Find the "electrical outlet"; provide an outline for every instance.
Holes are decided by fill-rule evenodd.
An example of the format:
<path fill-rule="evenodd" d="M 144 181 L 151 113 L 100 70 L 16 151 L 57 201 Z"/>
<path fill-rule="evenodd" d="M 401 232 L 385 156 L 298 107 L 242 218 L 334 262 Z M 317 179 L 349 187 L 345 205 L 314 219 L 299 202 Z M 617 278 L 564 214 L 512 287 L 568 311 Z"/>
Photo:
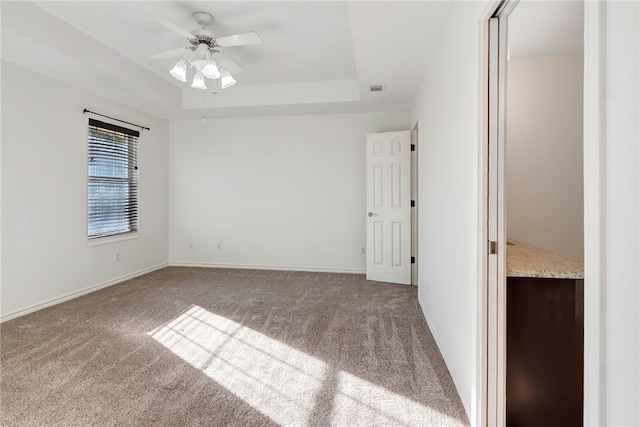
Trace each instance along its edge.
<path fill-rule="evenodd" d="M 222 250 L 222 243 L 218 243 L 217 245 L 217 249 L 220 250 Z"/>
<path fill-rule="evenodd" d="M 364 254 L 362 255 L 366 254 L 366 247 L 364 246 L 363 245 L 360 249 L 360 254 Z"/>
<path fill-rule="evenodd" d="M 119 262 L 120 260 L 120 254 L 119 252 L 115 252 L 114 257 L 115 262 Z"/>
<path fill-rule="evenodd" d="M 189 249 L 193 250 L 194 248 L 194 244 L 195 243 L 191 242 L 189 244 Z"/>

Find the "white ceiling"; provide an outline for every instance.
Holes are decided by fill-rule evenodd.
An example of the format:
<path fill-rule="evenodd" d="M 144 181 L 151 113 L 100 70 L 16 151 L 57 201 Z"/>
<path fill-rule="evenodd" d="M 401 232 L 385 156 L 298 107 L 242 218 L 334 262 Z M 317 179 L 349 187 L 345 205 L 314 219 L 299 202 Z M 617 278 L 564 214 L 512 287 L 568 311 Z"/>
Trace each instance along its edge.
<path fill-rule="evenodd" d="M 429 55 L 448 17 L 453 1 L 52 1 L 23 1 L 0 1 L 2 16 L 2 59 L 49 76 L 166 119 L 282 114 L 389 111 L 407 111 L 412 105 L 413 99 L 428 65 Z M 167 74 L 176 59 L 159 61 L 148 58 L 153 54 L 186 46 L 188 42 L 154 21 L 153 16 L 164 16 L 188 30 L 198 27 L 192 15 L 195 11 L 207 11 L 216 18 L 210 30 L 220 36 L 251 31 L 257 31 L 264 41 L 262 45 L 224 48 L 220 50 L 246 69 L 235 76 L 238 84 L 223 91 L 211 85 L 206 92 L 191 88 Z M 573 52 L 582 49 L 582 1 L 522 0 L 510 18 L 510 55 L 531 55 Z M 384 93 L 369 93 L 372 84 L 384 84 Z"/>
<path fill-rule="evenodd" d="M 154 15 L 165 16 L 183 28 L 190 31 L 199 27 L 192 15 L 196 10 L 213 13 L 215 21 L 209 28 L 217 37 L 256 30 L 264 40 L 263 45 L 225 48 L 219 49 L 224 53 L 245 67 L 247 71 L 237 76 L 238 81 L 248 85 L 298 82 L 352 78 L 355 74 L 355 64 L 350 40 L 351 35 L 347 3 L 341 2 L 194 2 L 143 1 L 59 2 L 45 1 L 36 3 L 45 10 L 171 82 L 181 85 L 166 72 L 179 58 L 157 61 L 149 58 L 152 54 L 183 47 L 189 44 L 184 39 L 152 20 Z M 324 35 L 330 28 L 331 36 Z"/>
<path fill-rule="evenodd" d="M 266 114 L 385 111 L 405 111 L 409 109 L 427 65 L 429 54 L 446 20 L 452 3 L 435 1 L 409 2 L 387 1 L 359 2 L 327 1 L 66 1 L 12 2 L 2 1 L 2 59 L 41 72 L 44 57 L 46 61 L 45 74 L 161 117 L 169 119 Z M 246 69 L 236 75 L 237 85 L 223 91 L 211 86 L 206 92 L 192 89 L 167 74 L 177 59 L 159 61 L 148 58 L 153 54 L 186 46 L 185 40 L 154 21 L 156 15 L 165 16 L 187 30 L 198 28 L 192 14 L 197 11 L 207 11 L 216 18 L 210 29 L 219 36 L 250 31 L 258 32 L 264 41 L 262 45 L 224 48 L 222 52 Z M 385 92 L 372 94 L 367 90 L 371 84 L 385 84 Z"/>
<path fill-rule="evenodd" d="M 583 51 L 583 37 L 584 3 L 580 0 L 567 1 L 531 0 L 521 0 L 509 17 L 509 51 L 511 56 L 527 56 L 578 53 Z"/>

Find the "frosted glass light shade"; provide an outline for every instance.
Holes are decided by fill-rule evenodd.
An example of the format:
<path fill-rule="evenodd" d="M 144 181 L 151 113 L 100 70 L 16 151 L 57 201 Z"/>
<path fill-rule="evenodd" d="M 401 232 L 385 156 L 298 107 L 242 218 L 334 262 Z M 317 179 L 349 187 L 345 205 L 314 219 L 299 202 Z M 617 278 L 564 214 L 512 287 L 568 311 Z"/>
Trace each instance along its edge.
<path fill-rule="evenodd" d="M 221 77 L 221 74 L 214 60 L 210 59 L 208 59 L 206 64 L 202 70 L 202 74 L 206 77 L 212 79 L 217 79 Z"/>
<path fill-rule="evenodd" d="M 195 76 L 194 74 L 193 82 L 191 86 L 193 88 L 199 89 L 206 90 L 207 88 L 205 83 L 203 74 L 199 72 L 196 72 Z"/>
<path fill-rule="evenodd" d="M 235 80 L 229 72 L 224 68 L 220 69 L 221 75 L 221 89 L 225 89 L 230 87 L 234 85 L 236 82 Z"/>
<path fill-rule="evenodd" d="M 194 59 L 190 61 L 190 64 L 198 71 L 202 72 L 203 69 L 206 64 L 206 60 L 204 59 Z"/>
<path fill-rule="evenodd" d="M 169 71 L 172 76 L 182 82 L 186 82 L 186 72 L 187 66 L 185 61 L 183 60 L 179 60 L 171 70 Z"/>

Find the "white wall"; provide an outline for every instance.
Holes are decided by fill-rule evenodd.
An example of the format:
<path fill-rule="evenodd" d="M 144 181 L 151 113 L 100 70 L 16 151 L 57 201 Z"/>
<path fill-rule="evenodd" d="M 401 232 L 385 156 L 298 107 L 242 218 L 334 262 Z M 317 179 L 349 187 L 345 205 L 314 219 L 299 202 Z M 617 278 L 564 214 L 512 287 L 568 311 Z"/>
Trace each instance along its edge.
<path fill-rule="evenodd" d="M 640 4 L 636 2 L 623 2 L 613 1 L 606 4 L 606 239 L 606 390 L 606 425 L 617 426 L 640 426 L 640 224 L 640 76 Z"/>
<path fill-rule="evenodd" d="M 419 122 L 420 213 L 419 244 L 419 296 L 420 302 L 472 422 L 476 425 L 474 400 L 480 392 L 476 379 L 477 372 L 476 329 L 477 276 L 479 271 L 476 261 L 478 244 L 477 204 L 478 118 L 478 57 L 479 37 L 477 21 L 483 14 L 486 3 L 456 2 L 436 50 L 430 58 L 430 66 L 411 114 L 411 123 Z M 592 284 L 602 286 L 605 338 L 602 347 L 606 362 L 604 384 L 599 388 L 605 400 L 606 412 L 603 425 L 634 426 L 640 425 L 640 280 L 640 104 L 639 100 L 640 6 L 637 2 L 606 1 L 606 98 L 605 189 L 606 195 L 604 241 L 606 284 L 598 283 L 597 278 L 588 277 Z M 423 208 L 426 199 L 430 209 Z"/>
<path fill-rule="evenodd" d="M 3 320 L 25 312 L 31 307 L 38 306 L 167 262 L 168 214 L 168 123 L 124 106 L 8 63 L 2 62 L 2 253 L 1 312 Z M 90 247 L 87 240 L 87 135 L 88 115 L 81 114 L 84 108 L 151 127 L 151 131 L 143 131 L 139 140 L 140 194 L 140 237 L 136 239 Z M 115 263 L 114 254 L 120 251 L 120 261 Z"/>
<path fill-rule="evenodd" d="M 528 243 L 583 260 L 584 249 L 583 228 L 583 158 L 582 154 L 583 76 L 582 54 L 564 54 L 517 57 L 512 56 L 508 64 L 507 89 L 506 152 L 506 203 L 507 237 Z"/>
<path fill-rule="evenodd" d="M 354 271 L 363 271 L 366 257 L 359 252 L 365 244 L 365 142 L 367 133 L 409 129 L 408 113 L 378 113 L 374 114 L 350 114 L 260 117 L 170 122 L 170 263 L 188 264 Z"/>
<path fill-rule="evenodd" d="M 487 7 L 487 2 L 455 2 L 435 50 L 430 56 L 428 70 L 416 99 L 411 121 L 419 123 L 418 155 L 419 159 L 419 252 L 419 300 L 428 322 L 451 374 L 471 422 L 475 422 L 475 399 L 480 392 L 477 382 L 477 342 L 478 230 L 478 168 L 480 151 L 479 130 L 480 20 Z"/>

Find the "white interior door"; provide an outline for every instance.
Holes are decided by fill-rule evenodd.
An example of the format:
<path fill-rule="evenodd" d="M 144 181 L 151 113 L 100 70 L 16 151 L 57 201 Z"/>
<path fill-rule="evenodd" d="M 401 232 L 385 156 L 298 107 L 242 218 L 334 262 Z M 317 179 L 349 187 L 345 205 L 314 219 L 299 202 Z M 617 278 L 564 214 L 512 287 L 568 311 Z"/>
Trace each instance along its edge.
<path fill-rule="evenodd" d="M 489 21 L 489 103 L 488 107 L 489 115 L 487 197 L 487 361 L 487 425 L 499 427 L 506 425 L 506 233 L 505 178 L 506 100 L 506 88 L 508 17 L 520 0 L 507 0 Z"/>
<path fill-rule="evenodd" d="M 367 231 L 366 229 L 366 276 L 368 280 L 411 285 L 411 142 L 410 131 L 367 134 L 366 199 Z"/>

